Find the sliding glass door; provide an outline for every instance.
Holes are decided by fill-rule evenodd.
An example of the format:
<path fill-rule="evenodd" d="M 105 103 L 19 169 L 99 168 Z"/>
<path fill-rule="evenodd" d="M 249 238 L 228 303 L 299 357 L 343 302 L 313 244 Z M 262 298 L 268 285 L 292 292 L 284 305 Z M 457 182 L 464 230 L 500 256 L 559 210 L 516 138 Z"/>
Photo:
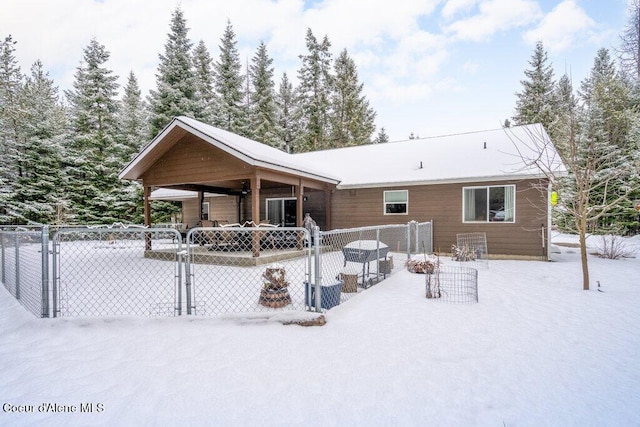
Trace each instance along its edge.
<path fill-rule="evenodd" d="M 276 199 L 267 199 L 266 211 L 267 219 L 270 224 L 278 225 L 286 227 L 296 227 L 297 223 L 297 202 L 295 198 L 278 198 Z"/>

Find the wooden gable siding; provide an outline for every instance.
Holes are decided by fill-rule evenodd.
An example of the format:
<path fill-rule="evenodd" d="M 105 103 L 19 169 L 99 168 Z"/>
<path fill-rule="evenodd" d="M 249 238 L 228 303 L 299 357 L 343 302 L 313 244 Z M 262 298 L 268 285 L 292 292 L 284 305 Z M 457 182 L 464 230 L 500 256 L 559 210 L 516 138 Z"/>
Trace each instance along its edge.
<path fill-rule="evenodd" d="M 531 185 L 536 181 L 491 182 L 466 184 L 452 184 L 345 190 L 338 190 L 334 193 L 332 203 L 332 228 L 336 229 L 385 224 L 404 224 L 413 219 L 420 222 L 433 220 L 434 234 L 434 250 L 443 253 L 450 253 L 452 243 L 456 243 L 456 234 L 470 232 L 487 232 L 488 250 L 490 255 L 521 256 L 541 256 L 545 254 L 542 244 L 541 227 L 547 224 L 547 199 Z M 493 222 L 481 223 L 462 223 L 462 188 L 470 186 L 509 185 L 516 184 L 516 223 Z M 383 194 L 384 190 L 409 190 L 408 215 L 383 215 Z"/>
<path fill-rule="evenodd" d="M 153 186 L 172 185 L 186 183 L 204 183 L 209 182 L 244 178 L 253 174 L 254 168 L 246 163 L 191 134 L 188 134 L 154 163 L 142 176 L 145 186 Z"/>

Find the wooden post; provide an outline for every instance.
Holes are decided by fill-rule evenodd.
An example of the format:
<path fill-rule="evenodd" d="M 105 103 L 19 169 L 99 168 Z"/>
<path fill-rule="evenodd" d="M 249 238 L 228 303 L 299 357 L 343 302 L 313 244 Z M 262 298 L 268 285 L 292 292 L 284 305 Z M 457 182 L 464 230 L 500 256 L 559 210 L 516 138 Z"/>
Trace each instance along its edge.
<path fill-rule="evenodd" d="M 304 227 L 304 208 L 303 204 L 304 200 L 304 187 L 302 179 L 299 179 L 299 183 L 296 187 L 296 198 L 297 196 L 296 205 L 296 227 Z M 301 250 L 304 245 L 304 232 L 298 232 L 297 235 L 296 249 Z"/>
<path fill-rule="evenodd" d="M 296 187 L 296 194 L 297 198 L 296 205 L 296 227 L 303 227 L 304 215 L 304 208 L 303 204 L 304 200 L 304 187 L 302 179 L 299 179 L 299 183 Z"/>
<path fill-rule="evenodd" d="M 252 217 L 251 219 L 256 225 L 260 223 L 260 177 L 256 174 L 255 178 L 251 178 L 251 205 Z M 260 257 L 260 237 L 261 237 L 259 232 L 252 232 L 252 257 Z"/>
<path fill-rule="evenodd" d="M 150 203 L 151 187 L 147 186 L 144 186 L 144 225 L 147 227 L 151 227 L 151 210 Z M 151 250 L 152 248 L 151 236 L 147 233 L 145 233 L 145 250 Z"/>
<path fill-rule="evenodd" d="M 328 230 L 332 230 L 331 217 L 332 192 L 329 186 L 327 186 L 325 190 L 325 217 L 326 229 Z"/>
<path fill-rule="evenodd" d="M 260 222 L 260 180 L 259 176 L 255 176 L 257 177 L 251 179 L 251 209 L 252 215 L 251 219 L 254 223 L 259 224 Z"/>
<path fill-rule="evenodd" d="M 200 222 L 204 219 L 203 216 L 203 209 L 204 197 L 204 193 L 203 191 L 199 191 L 198 194 L 199 214 L 199 218 Z"/>

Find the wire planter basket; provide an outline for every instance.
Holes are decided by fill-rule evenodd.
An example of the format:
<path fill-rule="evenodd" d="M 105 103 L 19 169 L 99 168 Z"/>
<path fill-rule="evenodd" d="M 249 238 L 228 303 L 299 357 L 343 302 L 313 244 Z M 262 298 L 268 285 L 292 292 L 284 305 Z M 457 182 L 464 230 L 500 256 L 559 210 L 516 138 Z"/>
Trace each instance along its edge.
<path fill-rule="evenodd" d="M 478 303 L 478 289 L 477 285 L 478 269 L 468 267 L 448 266 L 439 265 L 425 274 L 426 299 L 436 299 L 445 302 L 464 304 Z"/>

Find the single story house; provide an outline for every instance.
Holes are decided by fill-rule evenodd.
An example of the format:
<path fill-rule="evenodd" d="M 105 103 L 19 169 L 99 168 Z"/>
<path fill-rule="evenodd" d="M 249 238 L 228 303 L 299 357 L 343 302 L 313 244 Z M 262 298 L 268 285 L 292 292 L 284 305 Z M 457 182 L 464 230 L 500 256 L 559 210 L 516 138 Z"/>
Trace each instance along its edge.
<path fill-rule="evenodd" d="M 539 124 L 413 140 L 292 154 L 185 117 L 175 117 L 122 171 L 119 178 L 142 181 L 145 198 L 145 224 L 150 225 L 150 200 L 181 200 L 183 208 L 182 222 L 189 227 L 195 226 L 202 220 L 215 220 L 221 224 L 266 221 L 284 226 L 301 226 L 304 213 L 309 213 L 323 230 L 433 220 L 434 250 L 447 253 L 455 242 L 457 233 L 486 232 L 490 255 L 514 258 L 549 258 L 548 240 L 551 223 L 550 186 L 536 166 L 524 162 L 522 152 L 531 149 L 531 139 L 542 138 L 547 140 L 545 158 L 554 159 L 560 171 L 564 168 L 543 127 Z"/>

